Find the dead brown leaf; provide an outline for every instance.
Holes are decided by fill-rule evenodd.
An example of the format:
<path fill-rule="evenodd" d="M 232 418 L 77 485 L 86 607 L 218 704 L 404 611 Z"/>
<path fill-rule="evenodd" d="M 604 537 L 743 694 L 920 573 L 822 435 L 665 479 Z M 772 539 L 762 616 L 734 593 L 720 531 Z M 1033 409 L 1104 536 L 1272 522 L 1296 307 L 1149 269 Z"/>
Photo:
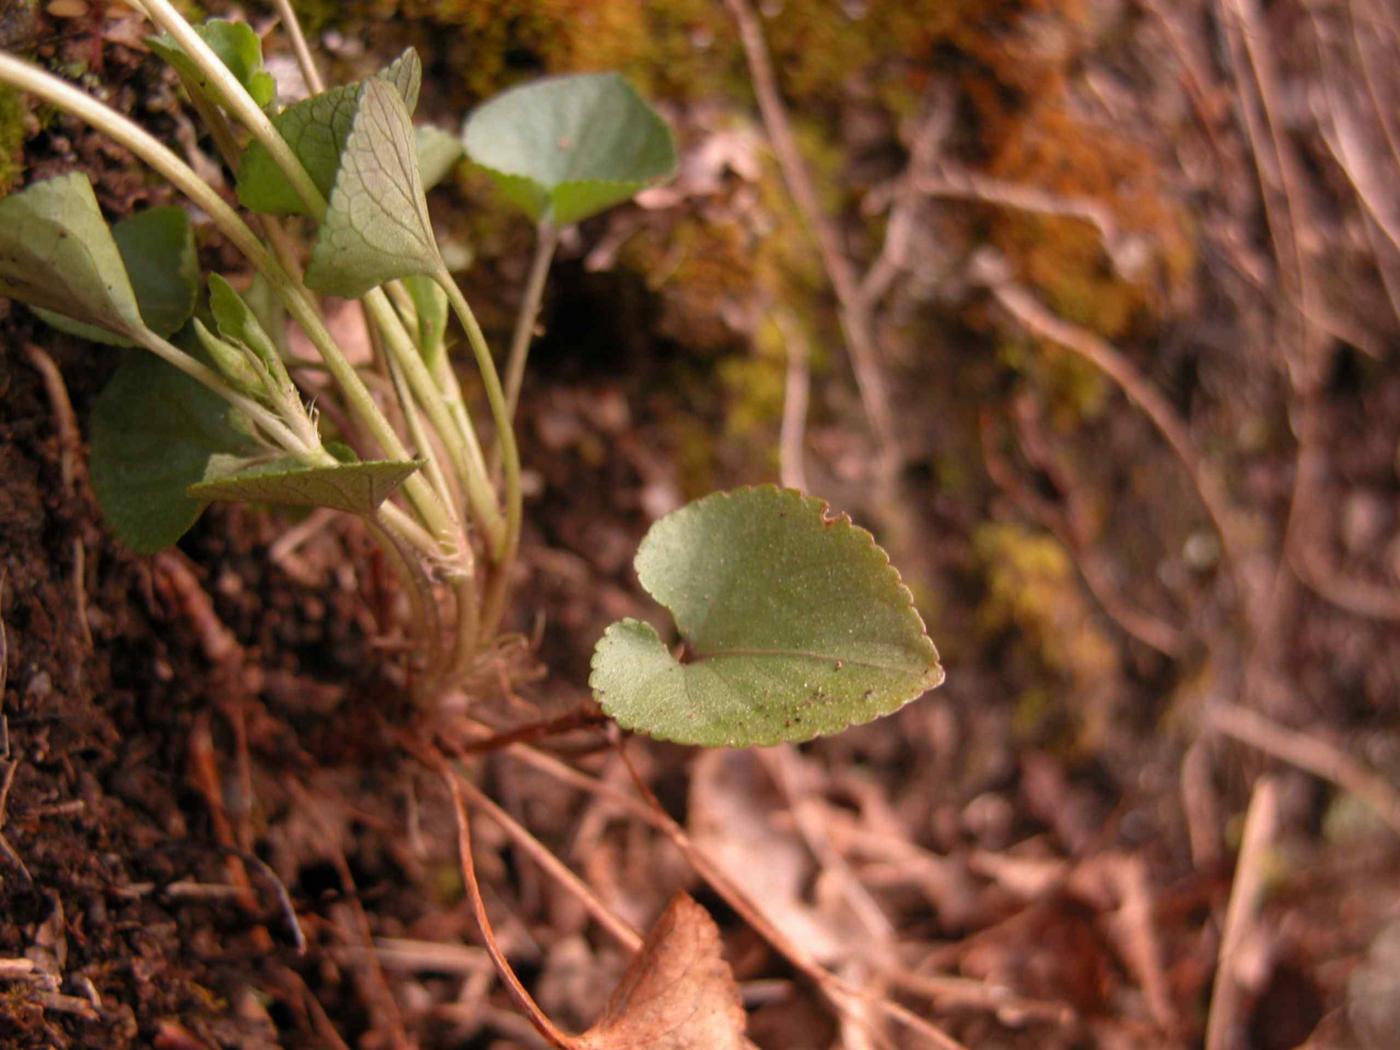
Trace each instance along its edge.
<path fill-rule="evenodd" d="M 575 1041 L 580 1050 L 742 1050 L 751 1046 L 744 1034 L 746 1019 L 736 982 L 721 954 L 719 930 L 706 911 L 685 893 L 678 893 L 647 935 L 644 944 L 616 988 L 600 1020 Z"/>

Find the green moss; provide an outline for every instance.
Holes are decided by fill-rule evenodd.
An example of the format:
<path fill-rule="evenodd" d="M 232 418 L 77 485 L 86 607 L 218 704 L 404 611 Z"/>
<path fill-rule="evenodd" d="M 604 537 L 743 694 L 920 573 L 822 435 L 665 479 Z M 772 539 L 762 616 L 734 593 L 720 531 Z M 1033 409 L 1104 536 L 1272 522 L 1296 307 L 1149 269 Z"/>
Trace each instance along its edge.
<path fill-rule="evenodd" d="M 22 148 L 25 137 L 24 118 L 25 113 L 19 92 L 12 88 L 0 86 L 0 196 L 6 194 L 18 184 L 24 172 Z"/>

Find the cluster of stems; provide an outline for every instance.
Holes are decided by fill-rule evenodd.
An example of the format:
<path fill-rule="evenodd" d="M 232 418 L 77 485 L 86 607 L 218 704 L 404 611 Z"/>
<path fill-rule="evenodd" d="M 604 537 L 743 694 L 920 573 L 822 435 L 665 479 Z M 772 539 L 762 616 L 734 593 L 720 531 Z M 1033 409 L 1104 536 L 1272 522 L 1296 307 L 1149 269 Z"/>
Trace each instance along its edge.
<path fill-rule="evenodd" d="M 410 610 L 415 694 L 430 699 L 461 682 L 489 650 L 499 631 L 521 530 L 520 466 L 511 420 L 554 238 L 545 227 L 512 344 L 508 392 L 503 389 L 488 345 L 468 303 L 444 264 L 431 278 L 442 289 L 472 351 L 492 417 L 495 448 L 489 464 L 456 375 L 443 353 L 427 362 L 412 333 L 418 331 L 412 297 L 398 281 L 370 291 L 361 301 L 376 366 L 361 374 L 328 329 L 315 296 L 306 288 L 294 239 L 279 219 L 263 214 L 246 219 L 174 153 L 125 116 L 30 63 L 0 51 L 0 80 L 79 118 L 135 154 L 183 193 L 242 255 L 273 292 L 319 354 L 320 362 L 288 360 L 293 371 L 314 364 L 333 380 L 346 436 L 379 459 L 422 461 L 394 498 L 363 518 L 401 580 Z M 289 145 L 241 83 L 168 0 L 133 0 L 135 6 L 179 45 L 203 76 L 207 93 L 190 91 L 191 100 L 225 162 L 235 171 L 242 149 L 238 130 L 267 150 L 316 223 L 324 217 L 328 202 Z M 299 397 L 259 400 L 238 391 L 217 372 L 151 331 L 133 333 L 142 345 L 242 410 L 270 450 L 309 466 L 334 466 L 337 461 L 323 445 L 316 420 Z M 283 23 L 311 91 L 325 89 L 287 0 L 277 0 Z M 377 401 L 367 377 L 389 396 Z"/>

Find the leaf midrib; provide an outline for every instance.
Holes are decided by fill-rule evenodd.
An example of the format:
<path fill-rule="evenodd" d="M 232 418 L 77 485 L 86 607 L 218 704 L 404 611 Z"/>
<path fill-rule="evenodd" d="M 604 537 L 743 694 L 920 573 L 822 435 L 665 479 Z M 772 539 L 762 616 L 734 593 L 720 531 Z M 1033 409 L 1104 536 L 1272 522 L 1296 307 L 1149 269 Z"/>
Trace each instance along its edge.
<path fill-rule="evenodd" d="M 697 650 L 688 664 L 693 665 L 728 657 L 781 657 L 807 659 L 825 664 L 838 663 L 843 667 L 852 666 L 868 669 L 908 674 L 915 671 L 910 664 L 894 664 L 857 657 L 846 657 L 806 650 L 781 648 L 737 648 L 708 653 Z"/>

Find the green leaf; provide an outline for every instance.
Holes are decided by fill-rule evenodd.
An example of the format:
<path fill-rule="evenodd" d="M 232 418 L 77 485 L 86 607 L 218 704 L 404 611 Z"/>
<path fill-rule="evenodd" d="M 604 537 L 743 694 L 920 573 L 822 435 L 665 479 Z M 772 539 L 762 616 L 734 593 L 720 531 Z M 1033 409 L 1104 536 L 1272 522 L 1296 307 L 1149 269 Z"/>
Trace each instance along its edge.
<path fill-rule="evenodd" d="M 420 172 L 425 189 L 431 189 L 448 176 L 465 151 L 458 137 L 431 125 L 422 125 L 415 128 L 416 147 Z"/>
<path fill-rule="evenodd" d="M 280 366 L 280 356 L 271 338 L 264 330 L 256 315 L 243 299 L 223 277 L 217 274 L 209 274 L 210 308 L 220 334 L 224 339 L 247 346 L 270 370 Z"/>
<path fill-rule="evenodd" d="M 430 278 L 415 275 L 404 278 L 403 283 L 411 298 L 417 315 L 417 344 L 424 359 L 430 366 L 434 365 L 445 349 L 445 335 L 449 312 L 447 295 L 440 285 Z"/>
<path fill-rule="evenodd" d="M 364 83 L 352 127 L 346 139 L 336 180 L 304 279 L 310 289 L 346 298 L 357 298 L 386 281 L 414 274 L 431 274 L 442 268 L 418 169 L 413 130 L 408 112 L 398 93 L 386 83 L 372 78 Z"/>
<path fill-rule="evenodd" d="M 275 79 L 264 68 L 260 37 L 247 23 L 215 18 L 196 26 L 195 30 L 218 56 L 258 105 L 265 109 L 275 100 L 277 87 Z M 217 101 L 210 91 L 207 79 L 175 40 L 167 34 L 147 38 L 147 42 L 158 55 L 177 70 L 189 90 L 198 91 L 206 98 Z"/>
<path fill-rule="evenodd" d="M 166 339 L 178 331 L 193 314 L 197 301 L 199 281 L 198 258 L 188 214 L 179 206 L 149 208 L 111 226 L 111 235 L 117 246 L 138 304 L 139 312 L 146 326 Z M 110 345 L 131 346 L 132 340 L 96 326 L 69 319 L 52 311 L 36 307 L 36 313 L 50 325 L 79 337 Z"/>
<path fill-rule="evenodd" d="M 308 467 L 293 459 L 282 459 L 190 485 L 188 495 L 199 500 L 222 500 L 255 502 L 290 506 L 325 507 L 357 514 L 370 514 L 422 465 L 417 461 L 381 461 L 359 462 L 320 467 Z"/>
<path fill-rule="evenodd" d="M 611 625 L 595 649 L 590 684 L 602 708 L 625 728 L 676 742 L 712 746 L 753 746 L 805 740 L 888 714 L 943 681 L 943 671 L 907 589 L 869 533 L 830 513 L 825 502 L 767 485 L 708 496 L 657 521 L 643 541 L 635 563 L 643 587 L 671 611 L 690 654 L 686 662 L 676 660 L 651 625 L 630 618 Z"/>
<path fill-rule="evenodd" d="M 178 205 L 146 209 L 116 223 L 112 230 L 132 284 L 143 320 L 150 329 L 167 338 L 179 330 L 193 314 L 197 304 L 200 276 L 197 252 L 188 213 Z"/>
<path fill-rule="evenodd" d="M 240 415 L 226 402 L 167 363 L 142 350 L 129 353 L 95 403 L 92 416 L 91 475 L 93 486 L 104 515 L 122 541 L 139 553 L 151 553 L 173 544 L 196 521 L 206 502 L 186 495 L 187 488 L 212 473 L 226 472 L 259 451 Z"/>
<path fill-rule="evenodd" d="M 422 75 L 422 65 L 420 57 L 414 48 L 408 47 L 391 64 L 378 72 L 377 77 L 392 84 L 398 92 L 410 117 L 416 109 L 421 87 Z"/>
<path fill-rule="evenodd" d="M 392 64 L 365 81 L 336 87 L 294 104 L 273 118 L 274 127 L 285 139 L 323 195 L 329 197 L 332 192 L 347 139 L 351 131 L 367 84 L 390 82 L 405 103 L 416 102 L 422 66 L 411 48 Z M 235 185 L 240 204 L 254 211 L 275 214 L 307 214 L 307 209 L 265 147 L 254 140 L 243 153 Z"/>
<path fill-rule="evenodd" d="M 43 181 L 0 200 L 0 294 L 124 338 L 132 338 L 143 326 L 139 306 L 117 245 L 99 209 L 87 176 L 74 172 Z"/>
<path fill-rule="evenodd" d="M 617 74 L 585 74 L 548 79 L 516 88 L 480 106 L 468 118 L 463 132 L 467 155 L 492 175 L 504 193 L 533 219 L 561 225 L 578 222 L 627 199 L 650 183 L 674 175 L 677 154 L 668 124 Z"/>

